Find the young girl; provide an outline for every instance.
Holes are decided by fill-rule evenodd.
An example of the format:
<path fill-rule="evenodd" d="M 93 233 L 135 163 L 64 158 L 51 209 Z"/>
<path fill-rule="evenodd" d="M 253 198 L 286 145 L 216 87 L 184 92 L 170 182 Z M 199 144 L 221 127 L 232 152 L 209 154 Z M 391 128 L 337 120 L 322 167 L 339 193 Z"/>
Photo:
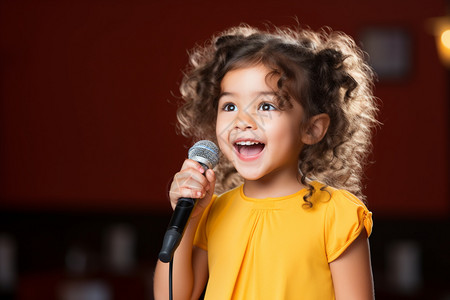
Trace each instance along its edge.
<path fill-rule="evenodd" d="M 363 165 L 370 147 L 370 135 L 374 125 L 376 108 L 371 90 L 373 75 L 363 58 L 363 54 L 349 36 L 329 30 L 320 31 L 279 29 L 269 32 L 242 25 L 223 32 L 204 47 L 200 47 L 191 53 L 190 66 L 181 85 L 184 104 L 177 113 L 182 134 L 195 140 L 208 139 L 216 142 L 223 155 L 215 171 L 207 170 L 204 177 L 200 163 L 187 159 L 174 178 L 169 195 L 173 208 L 180 197 L 199 198 L 180 245 L 174 255 L 174 299 L 198 299 L 206 286 L 205 299 L 346 299 L 373 299 L 373 286 L 368 241 L 372 226 L 371 214 L 361 201 L 361 178 Z M 159 261 L 155 270 L 154 289 L 156 299 L 168 299 L 168 265 Z"/>

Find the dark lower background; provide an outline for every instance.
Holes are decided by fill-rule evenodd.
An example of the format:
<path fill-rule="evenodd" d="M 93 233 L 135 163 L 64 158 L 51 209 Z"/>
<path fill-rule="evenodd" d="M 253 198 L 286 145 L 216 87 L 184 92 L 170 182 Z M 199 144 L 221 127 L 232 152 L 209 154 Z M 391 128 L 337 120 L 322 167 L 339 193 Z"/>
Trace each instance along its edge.
<path fill-rule="evenodd" d="M 139 213 L 128 214 L 122 213 L 107 214 L 101 213 L 83 213 L 51 212 L 43 213 L 10 211 L 0 213 L 0 224 L 14 239 L 16 253 L 17 281 L 12 289 L 4 290 L 1 299 L 31 300 L 82 299 L 88 300 L 97 295 L 98 299 L 152 299 L 152 275 L 162 237 L 170 215 Z M 395 219 L 374 218 L 374 231 L 370 238 L 375 286 L 377 299 L 430 299 L 445 300 L 450 298 L 450 240 L 447 235 L 450 230 L 450 221 L 441 219 L 415 220 L 401 218 Z M 125 226 L 133 231 L 134 239 L 131 254 L 133 261 L 125 271 L 113 270 L 107 259 L 108 245 L 107 236 L 111 229 L 118 225 Z M 76 286 L 78 291 L 85 291 L 84 298 L 63 298 L 62 291 L 71 284 Z M 69 257 L 73 249 L 78 249 L 86 259 L 76 260 L 81 269 L 77 270 L 70 266 Z M 407 261 L 398 264 L 399 258 Z"/>

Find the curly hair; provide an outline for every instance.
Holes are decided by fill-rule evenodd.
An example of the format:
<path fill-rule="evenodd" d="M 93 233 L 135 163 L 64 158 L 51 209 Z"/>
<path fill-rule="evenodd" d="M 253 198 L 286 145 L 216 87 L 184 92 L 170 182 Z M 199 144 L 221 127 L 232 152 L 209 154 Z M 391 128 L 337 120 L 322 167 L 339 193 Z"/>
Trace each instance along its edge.
<path fill-rule="evenodd" d="M 228 71 L 261 63 L 278 76 L 277 89 L 278 103 L 281 109 L 288 109 L 293 106 L 291 101 L 296 101 L 302 105 L 306 119 L 321 113 L 329 114 L 330 124 L 324 138 L 316 144 L 303 146 L 299 156 L 299 171 L 301 175 L 301 181 L 310 190 L 304 198 L 306 206 L 313 207 L 310 199 L 314 192 L 314 187 L 310 184 L 310 180 L 316 180 L 334 188 L 345 189 L 364 200 L 361 184 L 361 179 L 366 161 L 371 148 L 371 138 L 372 130 L 377 123 L 375 116 L 377 111 L 376 100 L 372 92 L 374 74 L 364 58 L 364 54 L 351 37 L 341 32 L 335 32 L 328 28 L 317 31 L 301 28 L 275 28 L 264 31 L 244 24 L 229 29 L 215 36 L 203 46 L 198 46 L 190 52 L 190 62 L 184 74 L 180 89 L 184 102 L 177 112 L 178 128 L 183 135 L 194 140 L 205 139 L 217 141 L 215 129 L 221 81 Z M 229 161 L 223 157 L 216 169 L 217 178 L 216 191 L 220 193 L 241 184 L 242 179 Z"/>

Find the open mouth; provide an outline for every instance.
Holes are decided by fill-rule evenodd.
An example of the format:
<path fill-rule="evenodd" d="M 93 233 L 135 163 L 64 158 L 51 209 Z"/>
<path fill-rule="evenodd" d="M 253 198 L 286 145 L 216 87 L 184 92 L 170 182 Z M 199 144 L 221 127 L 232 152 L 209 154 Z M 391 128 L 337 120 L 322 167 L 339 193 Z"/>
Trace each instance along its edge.
<path fill-rule="evenodd" d="M 255 141 L 239 141 L 234 144 L 234 147 L 237 153 L 244 157 L 252 157 L 260 154 L 263 150 L 266 144 Z"/>

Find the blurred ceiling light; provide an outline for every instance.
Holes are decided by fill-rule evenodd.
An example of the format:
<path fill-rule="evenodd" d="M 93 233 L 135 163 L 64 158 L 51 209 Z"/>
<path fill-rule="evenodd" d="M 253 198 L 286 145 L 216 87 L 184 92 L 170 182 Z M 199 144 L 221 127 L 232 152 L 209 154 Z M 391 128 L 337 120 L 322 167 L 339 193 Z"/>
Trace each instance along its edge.
<path fill-rule="evenodd" d="M 427 23 L 427 26 L 431 34 L 433 34 L 436 38 L 436 43 L 440 60 L 441 60 L 442 64 L 448 68 L 450 68 L 450 16 L 443 16 L 445 17 L 440 17 L 429 19 Z"/>
<path fill-rule="evenodd" d="M 450 29 L 448 29 L 443 32 L 442 33 L 440 37 L 441 42 L 446 48 L 450 49 Z"/>

